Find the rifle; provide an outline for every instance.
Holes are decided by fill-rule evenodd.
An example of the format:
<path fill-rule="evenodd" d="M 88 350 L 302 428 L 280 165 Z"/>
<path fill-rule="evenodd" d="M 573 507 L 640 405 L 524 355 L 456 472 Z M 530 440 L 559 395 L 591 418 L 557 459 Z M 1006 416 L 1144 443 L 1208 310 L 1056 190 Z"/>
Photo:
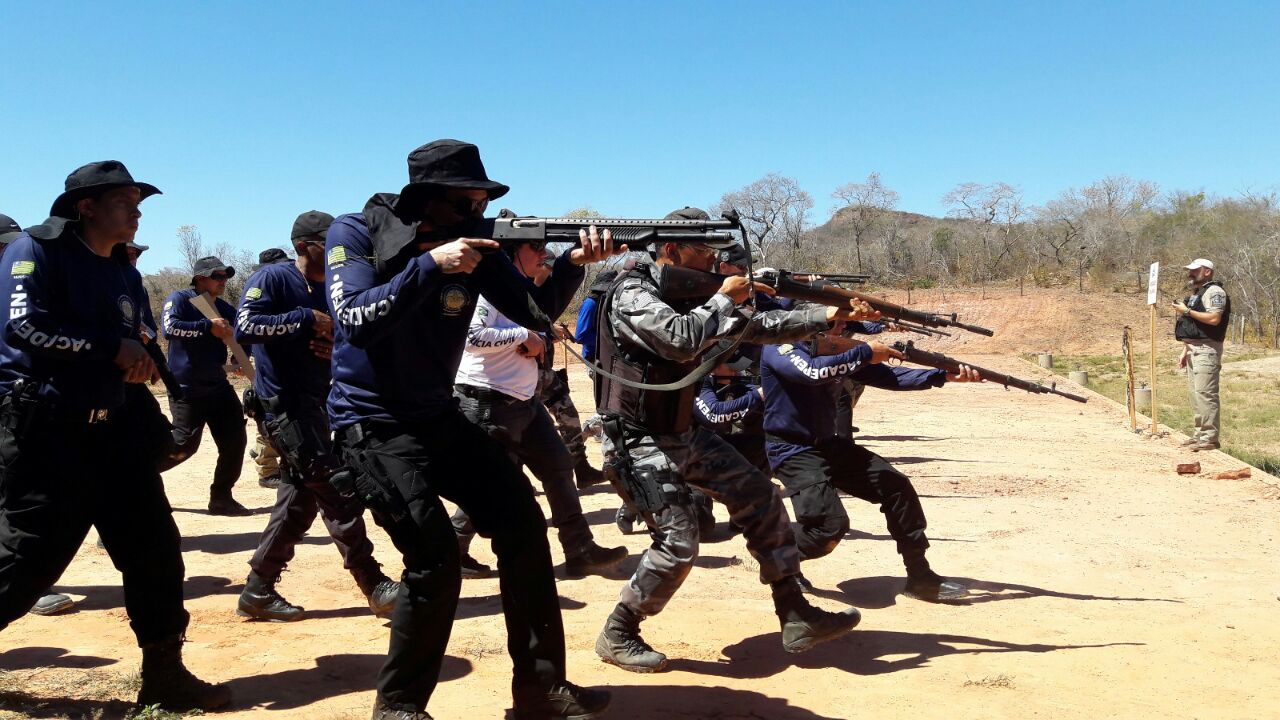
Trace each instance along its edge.
<path fill-rule="evenodd" d="M 884 319 L 899 323 L 905 321 L 915 326 L 929 328 L 952 327 L 987 336 L 994 336 L 994 331 L 978 326 L 959 322 L 955 312 L 949 315 L 913 310 L 861 292 L 838 287 L 824 278 L 805 281 L 796 279 L 797 272 L 770 269 L 762 272 L 754 279 L 772 287 L 779 296 L 810 302 L 841 307 L 848 305 L 848 300 L 858 300 L 879 311 Z"/>
<path fill-rule="evenodd" d="M 987 336 L 995 334 L 992 330 L 959 322 L 955 313 L 949 316 L 914 310 L 859 292 L 839 287 L 824 278 L 802 281 L 794 278 L 800 274 L 785 270 L 767 269 L 757 274 L 755 280 L 773 288 L 777 296 L 836 307 L 849 308 L 851 299 L 862 301 L 881 313 L 883 319 L 900 324 L 905 322 L 915 331 L 927 330 L 930 334 L 942 332 L 931 328 L 955 327 Z M 726 276 L 666 264 L 662 271 L 659 290 L 663 300 L 705 299 L 717 292 Z"/>
<path fill-rule="evenodd" d="M 792 275 L 814 277 L 823 279 L 833 283 L 867 284 L 870 280 L 872 276 L 864 274 L 836 274 L 816 272 L 790 271 Z"/>
<path fill-rule="evenodd" d="M 166 356 L 160 349 L 155 338 L 143 324 L 139 331 L 137 339 L 152 360 L 170 398 L 180 400 L 185 399 L 185 392 L 168 365 Z"/>
<path fill-rule="evenodd" d="M 675 220 L 653 219 L 507 217 L 507 210 L 497 217 L 478 220 L 461 236 L 492 239 L 503 245 L 530 242 L 563 243 L 578 244 L 580 230 L 588 230 L 593 224 L 601 233 L 608 228 L 615 244 L 627 244 L 634 249 L 647 244 L 677 243 L 719 243 L 735 241 L 737 236 L 732 232 L 740 227 L 736 214 L 726 212 L 723 220 Z"/>
<path fill-rule="evenodd" d="M 940 354 L 915 348 L 912 341 L 894 343 L 893 348 L 903 354 L 906 361 L 943 370 L 949 373 L 959 373 L 961 364 L 966 365 L 978 372 L 983 379 L 1003 385 L 1006 389 L 1014 387 L 1038 394 L 1055 394 L 1080 403 L 1086 403 L 1088 398 L 1057 390 L 1055 385 L 1046 386 L 987 369 Z"/>

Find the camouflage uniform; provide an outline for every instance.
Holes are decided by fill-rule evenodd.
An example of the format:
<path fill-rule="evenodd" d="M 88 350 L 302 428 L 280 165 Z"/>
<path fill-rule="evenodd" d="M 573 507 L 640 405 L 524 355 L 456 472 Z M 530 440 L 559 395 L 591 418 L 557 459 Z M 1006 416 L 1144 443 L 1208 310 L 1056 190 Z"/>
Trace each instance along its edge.
<path fill-rule="evenodd" d="M 799 573 L 799 559 L 782 498 L 768 478 L 720 437 L 700 427 L 690 427 L 674 433 L 653 434 L 633 424 L 624 423 L 621 438 L 606 437 L 604 448 L 607 469 L 628 463 L 633 474 L 653 474 L 668 500 L 667 506 L 653 513 L 641 513 L 654 539 L 620 596 L 619 603 L 640 618 L 658 613 L 668 603 L 691 569 L 698 553 L 699 533 L 690 486 L 727 505 L 734 522 L 743 528 L 749 552 L 759 562 L 761 582 L 774 583 Z M 784 342 L 806 338 L 829 327 L 825 308 L 807 305 L 792 311 L 772 311 L 748 316 L 749 309 L 737 309 L 726 296 L 718 294 L 682 315 L 657 296 L 658 266 L 643 262 L 615 286 L 601 329 L 601 349 L 605 346 L 604 334 L 674 364 L 694 362 L 725 337 L 751 343 Z M 597 399 L 602 414 L 609 414 L 607 391 L 599 390 L 608 381 L 597 378 Z M 630 505 L 624 483 L 616 483 Z M 603 350 L 597 361 L 607 363 Z M 678 393 L 666 392 L 673 402 Z"/>

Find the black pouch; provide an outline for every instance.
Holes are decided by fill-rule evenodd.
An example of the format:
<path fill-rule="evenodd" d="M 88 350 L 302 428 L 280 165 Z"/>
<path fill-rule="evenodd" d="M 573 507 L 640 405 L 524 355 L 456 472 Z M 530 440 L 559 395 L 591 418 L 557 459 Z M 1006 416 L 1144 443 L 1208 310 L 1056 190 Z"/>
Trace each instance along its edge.
<path fill-rule="evenodd" d="M 384 466 L 378 459 L 378 454 L 370 449 L 359 449 L 347 448 L 343 453 L 346 465 L 329 476 L 328 481 L 342 496 L 355 498 L 366 508 L 395 522 L 399 522 L 409 515 L 409 507 L 395 488 L 395 484 Z"/>

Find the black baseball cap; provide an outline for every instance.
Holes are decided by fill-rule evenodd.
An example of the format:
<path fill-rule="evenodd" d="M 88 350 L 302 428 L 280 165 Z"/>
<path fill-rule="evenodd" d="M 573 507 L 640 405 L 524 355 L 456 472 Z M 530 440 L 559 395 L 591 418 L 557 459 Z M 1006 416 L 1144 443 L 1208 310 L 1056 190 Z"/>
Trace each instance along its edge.
<path fill-rule="evenodd" d="M 223 272 L 229 278 L 234 276 L 235 272 L 234 268 L 224 263 L 218 258 L 214 256 L 200 258 L 196 261 L 193 272 L 193 277 L 210 277 L 217 272 Z"/>
<path fill-rule="evenodd" d="M 13 219 L 6 215 L 0 214 L 0 246 L 7 245 L 17 238 L 21 234 L 22 229 Z"/>
<path fill-rule="evenodd" d="M 288 260 L 288 256 L 284 250 L 280 248 L 270 248 L 261 252 L 258 257 L 260 267 L 284 260 Z"/>
<path fill-rule="evenodd" d="M 295 219 L 291 233 L 291 240 L 296 240 L 303 237 L 318 236 L 324 238 L 335 217 L 322 211 L 312 210 L 301 214 Z"/>
<path fill-rule="evenodd" d="M 124 244 L 127 249 L 132 249 L 136 251 L 140 254 L 150 249 L 148 245 L 139 244 L 132 241 Z"/>
<path fill-rule="evenodd" d="M 672 211 L 663 218 L 666 220 L 676 220 L 705 221 L 711 219 L 706 211 L 695 207 L 686 206 L 686 207 Z M 710 241 L 703 243 L 707 246 L 718 250 L 725 249 L 737 243 L 732 240 L 724 241 Z"/>

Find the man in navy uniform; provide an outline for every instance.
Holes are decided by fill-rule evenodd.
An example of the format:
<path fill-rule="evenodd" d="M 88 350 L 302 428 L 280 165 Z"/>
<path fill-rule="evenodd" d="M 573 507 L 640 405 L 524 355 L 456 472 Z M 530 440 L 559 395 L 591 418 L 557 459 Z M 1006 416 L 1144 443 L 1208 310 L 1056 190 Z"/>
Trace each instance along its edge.
<path fill-rule="evenodd" d="M 333 216 L 316 210 L 299 215 L 293 226 L 292 241 L 298 257 L 293 263 L 268 263 L 259 268 L 247 281 L 236 321 L 236 340 L 252 350 L 256 373 L 250 403 L 261 404 L 253 409 L 273 446 L 281 452 L 286 480 L 278 487 L 276 503 L 250 564 L 251 570 L 238 603 L 239 615 L 284 623 L 302 619 L 304 609 L 285 600 L 274 586 L 318 513 L 375 615 L 389 618 L 400 586 L 382 573 L 369 540 L 359 500 L 340 495 L 328 479 L 342 464 L 333 452 L 332 437 L 324 405 L 331 381 L 332 323 L 324 296 L 324 241 Z"/>
<path fill-rule="evenodd" d="M 877 341 L 865 343 L 834 335 L 803 343 L 764 346 L 761 356 L 761 379 L 764 392 L 766 448 L 775 476 L 782 482 L 792 503 L 796 522 L 794 532 L 802 561 L 824 556 L 832 552 L 849 530 L 849 519 L 838 494 L 838 490 L 879 505 L 907 571 L 906 595 L 931 602 L 957 600 L 967 595 L 967 588 L 934 572 L 924 556 L 929 545 L 925 532 L 927 524 L 919 498 L 908 477 L 894 468 L 888 461 L 837 432 L 837 395 L 842 389 L 841 381 L 848 377 L 867 385 L 895 390 L 921 390 L 940 387 L 949 382 L 981 381 L 979 375 L 964 365 L 956 375 L 933 369 L 891 368 L 881 363 L 891 358 L 901 359 L 901 353 Z M 806 592 L 813 588 L 801 575 L 796 580 Z"/>
<path fill-rule="evenodd" d="M 258 476 L 258 483 L 262 487 L 274 490 L 278 489 L 281 481 L 279 457 L 271 443 L 267 440 L 259 426 L 255 434 L 253 446 L 249 451 L 249 456 L 254 461 Z M 269 248 L 259 253 L 259 264 L 255 270 L 274 263 L 292 263 L 283 249 L 279 248 Z"/>
<path fill-rule="evenodd" d="M 452 387 L 477 298 L 482 292 L 492 305 L 520 325 L 544 332 L 551 330 L 545 309 L 564 305 L 557 294 L 577 287 L 555 284 L 537 288 L 518 273 L 493 240 L 467 238 L 466 230 L 507 187 L 488 178 L 475 145 L 442 139 L 415 149 L 409 156 L 410 181 L 398 195 L 376 194 L 360 213 L 337 217 L 327 235 L 328 295 L 334 320 L 334 380 L 327 405 L 339 444 L 354 473 L 353 488 L 403 554 L 405 570 L 391 625 L 389 656 L 380 673 L 373 719 L 422 720 L 430 717 L 425 709 L 437 682 L 461 587 L 458 545 L 442 497 L 466 510 L 480 535 L 492 538 L 512 660 L 515 719 L 593 718 L 608 706 L 610 693 L 575 686 L 566 679 L 563 629 L 544 518 L 528 481 L 499 443 L 460 414 Z M 610 237 L 583 233 L 582 246 L 570 252 L 570 270 L 614 254 Z"/>
<path fill-rule="evenodd" d="M 138 703 L 178 712 L 215 709 L 229 703 L 230 690 L 195 678 L 182 664 L 181 649 L 189 617 L 183 606 L 184 568 L 180 552 L 180 536 L 156 469 L 154 452 L 136 439 L 138 408 L 125 413 L 126 385 L 155 381 L 157 369 L 141 343 L 142 308 L 146 302 L 139 274 L 114 248 L 133 239 L 137 231 L 140 201 L 160 191 L 150 184 L 135 182 L 121 162 L 105 161 L 85 165 L 68 176 L 64 193 L 54 201 L 49 220 L 22 233 L 4 253 L 0 274 L 10 306 L 0 339 L 0 566 L 0 629 L 22 616 L 65 570 L 92 526 L 96 526 L 113 563 L 122 573 L 126 611 L 143 655 Z"/>
<path fill-rule="evenodd" d="M 234 275 L 234 269 L 215 257 L 204 257 L 195 262 L 191 288 L 174 292 L 166 299 L 162 312 L 162 329 L 168 341 L 168 361 L 184 392 L 184 398 L 170 397 L 170 409 L 175 428 L 174 439 L 177 448 L 165 470 L 192 456 L 199 448 L 204 427 L 208 425 L 218 451 L 208 507 L 211 515 L 246 516 L 251 512 L 233 498 L 232 489 L 241 473 L 247 438 L 243 408 L 226 375 L 227 347 L 224 341 L 234 335 L 235 309 L 220 297 L 225 293 L 227 280 Z M 214 298 L 214 304 L 220 317 L 214 320 L 207 319 L 190 301 L 194 296 L 206 293 Z"/>

